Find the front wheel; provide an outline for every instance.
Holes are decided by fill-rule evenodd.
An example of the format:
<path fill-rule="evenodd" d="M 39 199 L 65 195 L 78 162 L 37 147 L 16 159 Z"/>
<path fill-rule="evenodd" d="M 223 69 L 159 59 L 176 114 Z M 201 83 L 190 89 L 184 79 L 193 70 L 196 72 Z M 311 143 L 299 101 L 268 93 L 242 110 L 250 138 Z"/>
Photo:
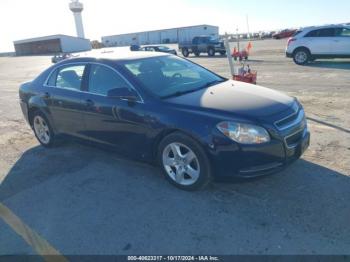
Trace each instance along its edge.
<path fill-rule="evenodd" d="M 192 191 L 204 188 L 211 180 L 211 168 L 206 154 L 200 145 L 193 139 L 181 133 L 173 133 L 163 139 L 159 146 L 158 159 L 164 174 L 166 178 L 170 183 L 183 190 Z"/>
<path fill-rule="evenodd" d="M 310 54 L 308 50 L 304 48 L 300 48 L 302 49 L 298 49 L 294 52 L 293 57 L 294 62 L 299 65 L 303 65 L 307 64 L 310 60 L 311 55 Z"/>

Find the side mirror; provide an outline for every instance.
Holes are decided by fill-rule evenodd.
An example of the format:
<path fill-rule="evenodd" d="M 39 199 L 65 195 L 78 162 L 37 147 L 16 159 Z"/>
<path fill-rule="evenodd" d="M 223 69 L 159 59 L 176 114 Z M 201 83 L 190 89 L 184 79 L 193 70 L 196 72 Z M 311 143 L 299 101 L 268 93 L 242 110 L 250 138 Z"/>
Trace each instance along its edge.
<path fill-rule="evenodd" d="M 123 88 L 116 88 L 112 89 L 107 92 L 107 96 L 113 98 L 118 98 L 130 101 L 137 101 L 138 97 L 138 95 L 135 90 L 125 87 L 121 87 Z"/>

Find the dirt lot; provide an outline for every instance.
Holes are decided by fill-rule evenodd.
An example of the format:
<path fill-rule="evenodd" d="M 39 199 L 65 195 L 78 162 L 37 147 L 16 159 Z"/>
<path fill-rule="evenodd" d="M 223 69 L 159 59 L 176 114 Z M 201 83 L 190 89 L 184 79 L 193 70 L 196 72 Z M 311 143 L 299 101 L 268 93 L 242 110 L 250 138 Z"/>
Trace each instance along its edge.
<path fill-rule="evenodd" d="M 273 254 L 350 254 L 350 119 L 349 115 L 350 93 L 350 60 L 317 61 L 307 66 L 298 66 L 284 56 L 285 41 L 266 40 L 253 43 L 250 66 L 258 71 L 258 84 L 298 97 L 306 109 L 312 134 L 312 144 L 301 160 L 282 173 L 244 183 L 215 184 L 205 191 L 192 193 L 183 192 L 174 188 L 165 181 L 158 170 L 153 167 L 121 158 L 116 154 L 73 142 L 66 143 L 58 148 L 49 150 L 40 147 L 23 119 L 18 102 L 18 84 L 32 79 L 41 71 L 50 65 L 50 57 L 28 57 L 0 58 L 0 146 L 0 204 L 4 204 L 26 224 L 62 254 Z M 4 220 L 0 219 L 0 254 L 34 254 L 39 241 L 33 240 L 29 246 Z M 192 60 L 220 74 L 228 76 L 227 60 L 222 57 L 210 58 L 203 56 Z"/>

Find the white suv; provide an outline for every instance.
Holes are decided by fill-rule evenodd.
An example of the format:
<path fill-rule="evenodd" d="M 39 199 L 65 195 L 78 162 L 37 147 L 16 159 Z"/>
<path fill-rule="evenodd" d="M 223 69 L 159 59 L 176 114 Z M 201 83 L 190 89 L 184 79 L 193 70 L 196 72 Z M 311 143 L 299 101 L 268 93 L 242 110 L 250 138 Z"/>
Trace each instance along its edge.
<path fill-rule="evenodd" d="M 293 59 L 296 64 L 302 65 L 319 58 L 350 58 L 350 25 L 329 25 L 331 26 L 309 27 L 298 30 L 288 41 L 288 44 L 286 50 L 286 56 Z"/>

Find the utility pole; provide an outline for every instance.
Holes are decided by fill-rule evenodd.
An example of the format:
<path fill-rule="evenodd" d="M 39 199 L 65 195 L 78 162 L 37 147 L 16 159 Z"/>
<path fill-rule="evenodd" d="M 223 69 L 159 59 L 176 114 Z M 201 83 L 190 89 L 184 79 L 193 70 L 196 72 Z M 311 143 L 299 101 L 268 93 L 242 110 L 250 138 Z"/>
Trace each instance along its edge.
<path fill-rule="evenodd" d="M 234 73 L 234 64 L 232 58 L 230 47 L 228 35 L 229 34 L 225 33 L 224 44 L 225 42 L 226 53 L 229 64 L 231 76 L 232 75 L 233 77 Z"/>
<path fill-rule="evenodd" d="M 248 35 L 248 39 L 250 39 L 250 35 L 249 22 L 249 18 L 247 13 L 246 17 L 247 29 L 248 33 L 247 31 Z"/>
<path fill-rule="evenodd" d="M 239 38 L 240 38 L 238 31 L 238 26 L 236 29 L 237 46 L 237 51 L 240 52 L 240 42 Z"/>

